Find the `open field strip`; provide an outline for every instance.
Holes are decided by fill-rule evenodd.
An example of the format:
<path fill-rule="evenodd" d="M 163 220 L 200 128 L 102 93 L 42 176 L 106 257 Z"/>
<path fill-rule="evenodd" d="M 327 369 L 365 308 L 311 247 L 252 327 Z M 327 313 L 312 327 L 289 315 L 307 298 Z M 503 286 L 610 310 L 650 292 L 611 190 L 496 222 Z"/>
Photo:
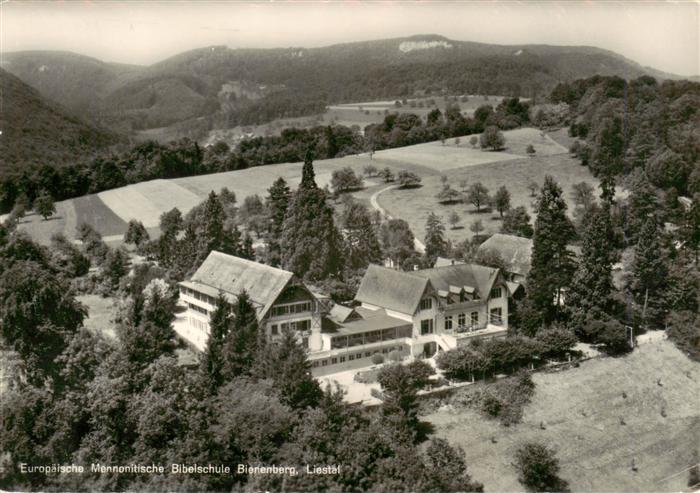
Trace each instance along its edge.
<path fill-rule="evenodd" d="M 697 404 L 700 397 L 700 365 L 689 360 L 667 340 L 640 345 L 631 355 L 618 358 L 601 358 L 583 362 L 580 367 L 552 373 L 534 373 L 536 390 L 531 403 L 526 407 L 522 423 L 506 428 L 496 420 L 488 420 L 472 409 L 454 409 L 450 405 L 423 417 L 435 427 L 435 435 L 446 439 L 464 449 L 469 470 L 474 478 L 484 483 L 485 491 L 523 491 L 513 465 L 515 451 L 522 442 L 537 440 L 556 448 L 561 467 L 561 477 L 568 481 L 572 491 L 632 491 L 659 492 L 687 490 L 688 474 L 682 471 L 692 464 L 694 450 L 699 446 L 700 428 L 700 412 Z M 638 471 L 632 470 L 632 459 Z"/>
<path fill-rule="evenodd" d="M 428 213 L 434 211 L 445 218 L 452 209 L 462 215 L 462 225 L 466 227 L 477 217 L 484 221 L 486 228 L 484 234 L 497 231 L 501 224 L 488 213 L 474 214 L 471 206 L 464 204 L 445 206 L 437 204 L 435 196 L 442 186 L 438 175 L 446 174 L 456 189 L 463 178 L 469 183 L 480 180 L 493 192 L 501 185 L 506 185 L 511 193 L 513 206 L 524 205 L 531 210 L 531 198 L 526 186 L 530 179 L 540 183 L 546 173 L 555 175 L 567 194 L 572 183 L 588 181 L 595 186 L 597 182 L 588 171 L 565 153 L 567 149 L 536 129 L 525 128 L 505 132 L 507 150 L 503 152 L 482 151 L 471 147 L 468 136 L 461 137 L 459 145 L 449 138 L 444 145 L 435 142 L 375 152 L 373 159 L 367 154 L 315 161 L 316 180 L 320 188 L 329 185 L 333 171 L 348 166 L 361 175 L 365 166 L 372 164 L 378 168 L 389 167 L 395 174 L 402 169 L 416 173 L 424 179 L 420 188 L 409 190 L 391 189 L 374 198 L 378 205 L 393 217 L 407 220 L 419 241 L 424 237 L 424 224 Z M 236 194 L 240 204 L 246 196 L 257 194 L 263 197 L 276 178 L 283 177 L 293 189 L 300 183 L 302 163 L 282 163 L 220 173 L 167 180 L 162 179 L 139 183 L 58 203 L 56 217 L 47 222 L 36 216 L 28 216 L 21 227 L 42 242 L 47 244 L 52 234 L 63 231 L 69 238 L 75 238 L 75 227 L 84 222 L 90 224 L 110 242 L 119 242 L 130 219 L 140 220 L 149 230 L 152 237 L 156 234 L 160 215 L 176 206 L 184 213 L 207 198 L 208 193 L 227 187 Z M 371 197 L 383 184 L 367 180 L 365 189 L 354 194 L 368 206 Z M 448 236 L 454 240 L 464 239 L 466 229 L 448 230 Z M 537 157 L 525 158 L 525 149 L 529 143 L 535 147 Z"/>
<path fill-rule="evenodd" d="M 134 219 L 140 220 L 147 228 L 158 226 L 159 218 L 162 213 L 175 207 L 179 208 L 182 212 L 186 212 L 200 202 L 201 198 L 193 193 L 169 180 L 153 180 L 99 193 L 99 199 L 125 222 Z"/>

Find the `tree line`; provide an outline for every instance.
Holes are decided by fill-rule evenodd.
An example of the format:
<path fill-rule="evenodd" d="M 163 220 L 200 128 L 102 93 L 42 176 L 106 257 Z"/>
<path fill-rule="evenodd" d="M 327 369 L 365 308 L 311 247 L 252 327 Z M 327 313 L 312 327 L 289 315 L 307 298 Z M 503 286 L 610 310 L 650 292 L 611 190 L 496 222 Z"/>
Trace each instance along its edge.
<path fill-rule="evenodd" d="M 495 109 L 487 104 L 478 109 L 473 118 L 464 117 L 456 105 L 447 108 L 444 113 L 435 108 L 424 120 L 415 114 L 388 114 L 382 124 L 370 125 L 363 131 L 338 125 L 313 127 L 308 129 L 286 128 L 277 136 L 256 137 L 242 140 L 233 150 L 223 141 L 203 149 L 197 143 L 186 138 L 165 145 L 150 141 L 137 145 L 129 151 L 111 155 L 102 155 L 93 159 L 57 167 L 49 163 L 39 166 L 15 167 L 0 177 L 0 212 L 10 212 L 15 205 L 32 203 L 37 197 L 46 194 L 57 201 L 159 178 L 174 178 L 242 169 L 257 166 L 287 162 L 298 162 L 303 160 L 309 147 L 313 147 L 316 159 L 328 159 L 368 151 L 397 147 L 483 131 L 489 125 L 510 128 L 527 123 L 527 105 L 515 99 L 505 99 Z"/>

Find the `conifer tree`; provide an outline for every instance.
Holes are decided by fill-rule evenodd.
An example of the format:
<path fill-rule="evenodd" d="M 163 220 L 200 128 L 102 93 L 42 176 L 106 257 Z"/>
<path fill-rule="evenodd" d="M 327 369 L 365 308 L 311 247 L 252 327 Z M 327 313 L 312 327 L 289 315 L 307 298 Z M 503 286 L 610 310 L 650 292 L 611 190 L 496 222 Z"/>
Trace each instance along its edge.
<path fill-rule="evenodd" d="M 666 263 L 662 242 L 662 233 L 657 216 L 649 216 L 641 229 L 636 247 L 632 270 L 631 289 L 637 303 L 641 307 L 643 320 L 648 324 L 660 326 L 664 317 L 665 293 L 668 282 L 668 267 Z"/>
<path fill-rule="evenodd" d="M 573 264 L 570 253 L 567 249 L 567 244 L 573 238 L 574 229 L 566 214 L 567 206 L 562 196 L 562 190 L 551 176 L 546 176 L 537 203 L 537 217 L 535 223 L 530 271 L 527 280 L 527 299 L 522 311 L 525 328 L 531 332 L 536 331 L 537 326 L 548 325 L 558 318 L 562 291 L 569 285 L 573 271 Z"/>
<path fill-rule="evenodd" d="M 267 237 L 268 249 L 268 262 L 274 266 L 278 266 L 281 261 L 281 251 L 280 244 L 284 221 L 291 198 L 291 192 L 284 178 L 279 177 L 268 190 L 268 195 L 266 203 L 270 216 L 269 228 Z"/>
<path fill-rule="evenodd" d="M 238 376 L 250 373 L 256 353 L 258 341 L 258 326 L 255 309 L 248 293 L 244 289 L 238 296 L 231 313 L 233 320 L 230 330 L 226 336 L 222 347 L 223 375 L 224 381 L 229 381 Z"/>
<path fill-rule="evenodd" d="M 338 273 L 342 270 L 342 238 L 334 223 L 332 208 L 328 205 L 326 192 L 315 184 L 313 166 L 310 153 L 308 153 L 303 168 L 302 180 L 298 189 L 295 193 L 287 211 L 283 225 L 283 230 L 281 239 L 282 265 L 299 276 L 312 280 L 319 280 Z"/>
<path fill-rule="evenodd" d="M 217 298 L 215 308 L 210 318 L 209 326 L 210 328 L 210 333 L 204 353 L 201 362 L 201 367 L 204 380 L 208 389 L 213 393 L 223 384 L 224 367 L 223 352 L 223 345 L 233 325 L 233 321 L 230 304 L 224 294 L 220 292 Z"/>
<path fill-rule="evenodd" d="M 425 255 L 432 264 L 437 256 L 444 255 L 447 249 L 447 243 L 444 237 L 444 226 L 439 216 L 431 212 L 428 216 L 426 223 L 425 252 Z"/>
<path fill-rule="evenodd" d="M 290 329 L 285 329 L 279 342 L 270 344 L 262 351 L 258 351 L 253 368 L 253 376 L 259 379 L 271 379 L 280 395 L 282 402 L 296 409 L 304 409 L 308 407 L 317 407 L 322 397 L 323 393 L 318 383 L 311 374 L 311 367 L 307 359 L 306 353 L 297 340 L 296 334 Z"/>
<path fill-rule="evenodd" d="M 349 268 L 355 269 L 367 267 L 371 263 L 375 263 L 381 261 L 381 248 L 374 225 L 372 222 L 369 212 L 366 207 L 356 202 L 354 202 L 349 205 L 344 215 L 344 224 L 346 252 L 347 252 L 346 260 Z"/>
<path fill-rule="evenodd" d="M 659 206 L 656 194 L 645 173 L 640 171 L 637 175 L 630 178 L 631 186 L 631 192 L 629 198 L 629 202 L 627 218 L 627 223 L 625 229 L 625 233 L 631 242 L 636 243 L 637 237 L 650 215 L 655 213 Z"/>
<path fill-rule="evenodd" d="M 203 215 L 203 228 L 197 264 L 200 264 L 208 255 L 213 250 L 221 250 L 224 243 L 224 212 L 223 207 L 216 193 L 211 191 L 204 206 Z"/>
<path fill-rule="evenodd" d="M 616 243 L 610 213 L 609 204 L 604 201 L 603 206 L 590 214 L 582 239 L 582 251 L 580 261 L 567 294 L 567 306 L 570 310 L 572 327 L 579 333 L 585 329 L 586 317 L 601 319 L 604 314 L 612 314 L 613 302 L 611 297 L 614 289 L 612 279 L 612 265 L 615 260 L 614 246 Z"/>

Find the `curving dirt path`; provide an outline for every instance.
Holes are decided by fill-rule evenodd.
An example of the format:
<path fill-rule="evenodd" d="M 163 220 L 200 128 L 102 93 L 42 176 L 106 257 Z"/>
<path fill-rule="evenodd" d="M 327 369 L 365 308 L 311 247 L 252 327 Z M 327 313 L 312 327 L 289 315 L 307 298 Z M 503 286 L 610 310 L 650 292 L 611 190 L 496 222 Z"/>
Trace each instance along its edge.
<path fill-rule="evenodd" d="M 378 202 L 378 196 L 382 193 L 391 189 L 398 188 L 398 185 L 390 185 L 375 192 L 371 195 L 370 200 L 370 204 L 375 210 L 379 211 L 381 215 L 387 219 L 392 219 L 392 217 Z M 414 237 L 414 248 L 420 253 L 425 253 L 425 245 L 421 241 Z"/>

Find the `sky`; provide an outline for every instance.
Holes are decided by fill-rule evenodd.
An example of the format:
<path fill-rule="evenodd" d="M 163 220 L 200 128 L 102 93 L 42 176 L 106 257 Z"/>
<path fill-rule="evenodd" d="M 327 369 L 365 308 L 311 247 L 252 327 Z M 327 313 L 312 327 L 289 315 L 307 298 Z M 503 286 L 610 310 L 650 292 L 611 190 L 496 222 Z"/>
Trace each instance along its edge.
<path fill-rule="evenodd" d="M 0 0 L 0 51 L 37 50 L 67 50 L 111 62 L 150 64 L 187 50 L 214 45 L 226 45 L 230 47 L 314 47 L 346 42 L 397 37 L 419 34 L 438 34 L 456 40 L 503 44 L 589 45 L 611 50 L 644 65 L 681 75 L 700 75 L 700 3 L 688 1 L 661 2 L 655 1 L 448 1 L 268 1 L 264 2 L 116 1 L 87 1 L 83 0 L 43 2 Z"/>

